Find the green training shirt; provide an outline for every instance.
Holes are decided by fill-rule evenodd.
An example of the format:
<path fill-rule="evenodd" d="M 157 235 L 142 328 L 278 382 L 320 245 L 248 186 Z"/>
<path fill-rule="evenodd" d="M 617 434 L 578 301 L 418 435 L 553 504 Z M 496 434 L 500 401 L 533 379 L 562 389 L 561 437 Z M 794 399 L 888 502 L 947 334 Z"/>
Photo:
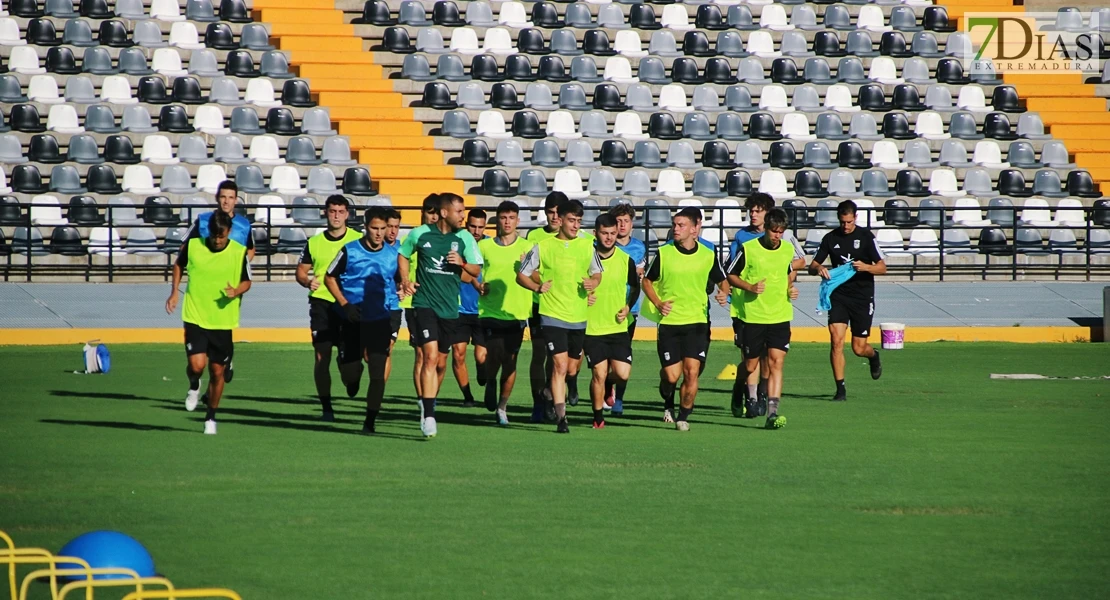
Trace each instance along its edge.
<path fill-rule="evenodd" d="M 413 297 L 412 307 L 433 309 L 441 319 L 457 319 L 459 312 L 459 287 L 461 280 L 461 269 L 446 262 L 446 256 L 452 251 L 458 252 L 468 264 L 482 264 L 482 259 L 472 235 L 464 229 L 443 234 L 438 227 L 430 227 L 421 233 L 413 232 L 402 245 L 401 254 L 411 257 L 415 254 L 417 267 L 416 278 L 419 284 Z"/>

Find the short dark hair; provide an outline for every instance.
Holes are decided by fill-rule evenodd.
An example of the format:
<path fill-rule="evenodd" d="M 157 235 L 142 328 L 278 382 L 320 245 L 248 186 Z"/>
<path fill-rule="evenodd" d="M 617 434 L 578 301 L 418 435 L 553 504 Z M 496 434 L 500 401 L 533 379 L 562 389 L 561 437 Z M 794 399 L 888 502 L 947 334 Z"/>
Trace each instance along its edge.
<path fill-rule="evenodd" d="M 462 202 L 464 201 L 462 197 L 453 193 L 441 193 L 437 196 L 439 197 L 439 202 L 435 211 L 445 210 L 450 208 L 450 206 L 456 202 Z"/>
<path fill-rule="evenodd" d="M 757 208 L 761 208 L 765 211 L 769 211 L 775 207 L 775 201 L 773 197 L 768 194 L 760 192 L 756 192 L 749 196 L 745 201 L 744 205 L 746 209 L 751 210 Z"/>
<path fill-rule="evenodd" d="M 513 201 L 509 200 L 501 202 L 496 209 L 496 214 L 500 215 L 504 213 L 519 213 L 520 211 L 519 205 Z"/>
<path fill-rule="evenodd" d="M 595 222 L 595 230 L 599 230 L 606 227 L 616 227 L 617 225 L 616 217 L 610 213 L 602 213 L 597 218 Z"/>
<path fill-rule="evenodd" d="M 387 220 L 392 220 L 394 219 L 399 220 L 403 219 L 402 218 L 401 212 L 391 207 L 388 209 Z"/>
<path fill-rule="evenodd" d="M 702 212 L 698 207 L 688 206 L 678 211 L 674 216 L 676 217 L 684 217 L 690 220 L 692 223 L 697 224 L 702 221 Z"/>
<path fill-rule="evenodd" d="M 219 184 L 217 188 L 216 194 L 217 198 L 223 190 L 228 189 L 238 194 L 238 188 L 236 183 L 232 180 L 226 179 Z"/>
<path fill-rule="evenodd" d="M 620 202 L 609 208 L 608 214 L 615 218 L 621 216 L 627 216 L 633 220 L 636 218 L 636 212 L 634 207 L 628 202 Z"/>
<path fill-rule="evenodd" d="M 544 205 L 544 211 L 554 208 L 558 208 L 564 202 L 568 201 L 568 198 L 564 192 L 553 191 L 547 195 Z"/>
<path fill-rule="evenodd" d="M 374 205 L 367 208 L 364 214 L 365 224 L 368 226 L 373 219 L 381 219 L 383 222 L 388 221 L 391 209 L 383 206 Z"/>
<path fill-rule="evenodd" d="M 768 231 L 774 229 L 785 229 L 788 223 L 788 219 L 785 211 L 779 207 L 769 210 L 764 219 L 764 229 Z"/>
<path fill-rule="evenodd" d="M 467 217 L 468 223 L 470 219 L 476 219 L 487 220 L 488 218 L 486 212 L 482 209 L 475 208 L 469 211 Z"/>
<path fill-rule="evenodd" d="M 350 209 L 350 203 L 349 199 L 342 195 L 338 194 L 333 194 L 328 197 L 325 202 L 325 211 L 327 206 L 342 206 L 345 208 Z"/>
<path fill-rule="evenodd" d="M 230 231 L 232 224 L 232 216 L 217 209 L 210 214 L 208 223 L 209 233 L 211 237 Z"/>
<path fill-rule="evenodd" d="M 837 205 L 837 216 L 855 215 L 857 211 L 857 204 L 851 200 L 844 200 Z"/>
<path fill-rule="evenodd" d="M 422 201 L 422 213 L 437 213 L 440 205 L 440 195 L 437 193 L 431 193 Z"/>
<path fill-rule="evenodd" d="M 580 217 L 584 216 L 584 206 L 579 200 L 566 200 L 558 205 L 557 212 L 558 216 L 561 218 L 571 214 Z"/>

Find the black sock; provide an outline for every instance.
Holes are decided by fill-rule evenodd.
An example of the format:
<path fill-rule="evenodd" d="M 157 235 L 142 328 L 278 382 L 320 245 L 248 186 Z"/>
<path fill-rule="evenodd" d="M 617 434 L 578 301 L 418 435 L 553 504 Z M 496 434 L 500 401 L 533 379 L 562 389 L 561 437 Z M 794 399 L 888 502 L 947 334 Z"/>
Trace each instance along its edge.
<path fill-rule="evenodd" d="M 205 421 L 214 421 L 215 417 L 216 409 L 209 407 L 206 412 Z"/>
<path fill-rule="evenodd" d="M 477 369 L 476 378 L 478 385 L 483 387 L 487 386 L 486 367 L 485 363 L 480 363 L 476 365 Z"/>
<path fill-rule="evenodd" d="M 198 376 L 194 378 L 194 377 L 190 375 L 189 378 L 190 391 L 194 391 L 199 390 L 201 382 L 201 378 Z"/>
<path fill-rule="evenodd" d="M 366 416 L 364 424 L 364 429 L 374 431 L 376 422 L 379 412 L 378 410 L 370 410 L 369 408 L 366 412 Z"/>
<path fill-rule="evenodd" d="M 424 411 L 424 417 L 427 418 L 429 417 L 434 418 L 435 416 L 435 398 L 422 398 L 421 401 Z"/>
<path fill-rule="evenodd" d="M 594 418 L 594 423 L 600 423 L 604 421 L 603 410 L 593 410 Z"/>
<path fill-rule="evenodd" d="M 688 421 L 688 418 L 692 412 L 693 408 L 680 408 L 679 412 L 678 421 Z"/>
<path fill-rule="evenodd" d="M 320 399 L 324 413 L 333 413 L 332 399 L 329 397 L 321 397 Z"/>
<path fill-rule="evenodd" d="M 578 387 L 577 374 L 571 375 L 569 374 L 566 376 L 566 380 L 568 395 L 578 396 Z"/>
<path fill-rule="evenodd" d="M 611 395 L 615 386 L 615 383 L 607 380 L 604 385 L 604 397 L 607 398 Z"/>
<path fill-rule="evenodd" d="M 674 399 L 676 387 L 676 384 L 663 381 L 660 384 L 660 393 L 663 400 L 665 410 L 674 410 Z"/>
<path fill-rule="evenodd" d="M 871 362 L 875 362 L 879 361 L 879 351 L 875 349 L 873 356 L 869 359 Z"/>
<path fill-rule="evenodd" d="M 743 390 L 745 389 L 746 381 L 748 373 L 744 368 L 743 364 L 738 365 L 732 393 L 733 400 L 736 400 L 742 397 Z"/>
<path fill-rule="evenodd" d="M 766 380 L 761 379 L 757 385 L 757 393 L 762 396 L 766 396 L 768 393 L 768 389 Z"/>
<path fill-rule="evenodd" d="M 840 380 L 836 380 L 836 383 L 837 391 L 841 391 L 845 390 L 845 380 L 841 379 Z"/>
<path fill-rule="evenodd" d="M 494 382 L 487 382 L 487 385 L 485 387 L 485 398 L 488 402 L 496 398 L 499 390 L 499 386 Z"/>
<path fill-rule="evenodd" d="M 460 390 L 463 392 L 464 402 L 470 402 L 470 403 L 474 402 L 474 398 L 470 389 L 469 384 L 460 386 Z"/>
<path fill-rule="evenodd" d="M 617 400 L 623 402 L 624 394 L 627 386 L 627 382 L 620 382 L 615 385 L 616 390 L 615 395 Z"/>

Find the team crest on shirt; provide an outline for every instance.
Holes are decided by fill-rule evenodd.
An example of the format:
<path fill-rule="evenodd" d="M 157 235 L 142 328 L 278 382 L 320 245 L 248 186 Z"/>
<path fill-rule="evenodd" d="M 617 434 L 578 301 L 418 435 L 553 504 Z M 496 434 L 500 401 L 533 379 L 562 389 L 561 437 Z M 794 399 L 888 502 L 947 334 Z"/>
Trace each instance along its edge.
<path fill-rule="evenodd" d="M 855 249 L 859 249 L 860 247 L 861 241 L 859 240 L 853 240 L 853 248 Z"/>

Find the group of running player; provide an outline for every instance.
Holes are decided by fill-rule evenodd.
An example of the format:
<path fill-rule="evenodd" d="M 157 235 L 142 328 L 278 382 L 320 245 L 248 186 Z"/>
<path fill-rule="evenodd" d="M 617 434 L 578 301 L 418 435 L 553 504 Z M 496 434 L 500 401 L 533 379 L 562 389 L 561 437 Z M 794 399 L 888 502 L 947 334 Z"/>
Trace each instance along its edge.
<path fill-rule="evenodd" d="M 620 203 L 583 225 L 584 205 L 555 191 L 544 202 L 545 225 L 523 234 L 519 231 L 521 206 L 505 200 L 493 211 L 495 235 L 486 235 L 488 215 L 478 208 L 467 212 L 463 198 L 453 193 L 428 195 L 421 209 L 422 224 L 400 240 L 401 213 L 385 205 L 367 208 L 362 232 L 347 226 L 353 207 L 341 194 L 329 197 L 323 206 L 328 227 L 308 240 L 299 260 L 295 281 L 309 290 L 309 318 L 315 357 L 315 382 L 325 421 L 334 421 L 330 367 L 333 350 L 348 397 L 359 395 L 364 367 L 369 377 L 363 433 L 374 434 L 403 314 L 415 356 L 413 376 L 424 437 L 437 435 L 436 403 L 449 357 L 466 406 L 475 406 L 466 365 L 467 345 L 473 345 L 478 385 L 484 387 L 484 404 L 500 426 L 509 426 L 507 408 L 516 382 L 517 360 L 527 326 L 533 351 L 529 369 L 534 423 L 554 422 L 558 433 L 570 432 L 566 406 L 578 403 L 577 379 L 584 355 L 589 370 L 594 429 L 605 428 L 605 412 L 620 416 L 633 360 L 632 342 L 638 315 L 656 323 L 662 420 L 686 432 L 710 345 L 709 300 L 728 306 L 741 356 L 730 407 L 735 417 L 766 417 L 765 427 L 780 429 L 786 421 L 779 411 L 784 360 L 789 349 L 796 273 L 807 267 L 801 245 L 789 234 L 787 216 L 767 194 L 755 194 L 746 200 L 750 224 L 736 232 L 726 269 L 713 244 L 701 237 L 702 211 L 685 206 L 674 214 L 669 237 L 649 263 L 646 245 L 634 236 L 635 208 Z M 201 399 L 206 403 L 205 433 L 216 433 L 215 417 L 225 382 L 231 381 L 232 330 L 238 326 L 241 298 L 250 288 L 250 256 L 253 252 L 249 221 L 234 213 L 237 190 L 232 182 L 223 182 L 217 193 L 219 210 L 198 217 L 177 259 L 167 313 L 176 308 L 182 274 L 189 274 L 183 311 L 189 382 L 185 408 L 193 411 Z M 874 308 L 874 275 L 886 272 L 882 255 L 869 231 L 854 226 L 855 205 L 848 201 L 838 207 L 841 227 L 826 235 L 808 270 L 829 282 L 831 361 L 838 388 L 833 400 L 845 400 L 843 342 L 850 323 L 853 352 L 870 360 L 873 379 L 882 374 L 878 354 L 867 342 Z M 201 398 L 200 381 L 207 366 L 209 373 L 208 391 Z M 830 271 L 820 264 L 829 257 L 837 268 Z"/>

